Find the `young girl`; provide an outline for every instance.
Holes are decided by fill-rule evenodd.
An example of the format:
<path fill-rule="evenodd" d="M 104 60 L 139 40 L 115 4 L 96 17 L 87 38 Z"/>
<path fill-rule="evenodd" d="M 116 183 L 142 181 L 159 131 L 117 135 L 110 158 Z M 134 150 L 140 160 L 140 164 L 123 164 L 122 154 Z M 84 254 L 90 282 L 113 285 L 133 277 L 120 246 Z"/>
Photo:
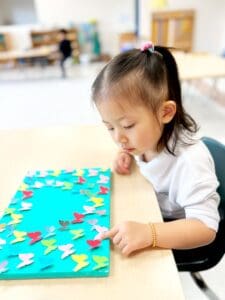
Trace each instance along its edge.
<path fill-rule="evenodd" d="M 218 211 L 219 197 L 216 191 L 218 186 L 213 160 L 206 146 L 201 141 L 193 138 L 198 128 L 195 121 L 186 113 L 182 105 L 180 85 L 176 63 L 171 53 L 166 47 L 154 46 L 149 41 L 140 49 L 134 49 L 120 54 L 111 60 L 103 69 L 94 81 L 92 88 L 92 97 L 105 125 L 120 149 L 114 163 L 115 171 L 120 174 L 130 175 L 132 163 L 136 160 L 141 173 L 153 184 L 164 219 L 171 222 L 150 223 L 146 224 L 129 221 L 118 224 L 105 233 L 102 238 L 110 238 L 115 245 L 119 248 L 124 255 L 128 255 L 136 250 L 148 247 L 158 247 L 176 249 L 189 249 L 199 247 L 211 243 L 215 238 L 218 227 L 219 217 Z"/>

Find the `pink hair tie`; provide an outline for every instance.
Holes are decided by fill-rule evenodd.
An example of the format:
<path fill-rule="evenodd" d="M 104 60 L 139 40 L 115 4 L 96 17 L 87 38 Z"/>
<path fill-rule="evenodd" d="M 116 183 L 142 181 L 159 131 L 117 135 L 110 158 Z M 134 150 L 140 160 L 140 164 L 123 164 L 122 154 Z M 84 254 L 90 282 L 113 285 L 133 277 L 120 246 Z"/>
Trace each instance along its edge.
<path fill-rule="evenodd" d="M 154 46 L 152 42 L 151 41 L 147 41 L 149 42 L 145 42 L 141 47 L 140 50 L 143 52 L 147 50 L 148 50 L 153 53 L 154 51 Z"/>

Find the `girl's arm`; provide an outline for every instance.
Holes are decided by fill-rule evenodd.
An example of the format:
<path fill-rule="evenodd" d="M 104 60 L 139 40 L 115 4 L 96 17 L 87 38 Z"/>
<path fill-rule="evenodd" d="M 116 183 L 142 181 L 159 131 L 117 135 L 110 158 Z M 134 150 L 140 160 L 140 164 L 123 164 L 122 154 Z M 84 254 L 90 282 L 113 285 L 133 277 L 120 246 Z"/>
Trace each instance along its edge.
<path fill-rule="evenodd" d="M 190 249 L 206 245 L 210 243 L 215 239 L 216 233 L 213 229 L 208 228 L 204 223 L 196 219 L 182 219 L 176 221 L 156 223 L 153 223 L 154 233 L 150 224 L 139 223 L 131 221 L 125 222 L 113 227 L 107 232 L 102 235 L 102 239 L 110 238 L 115 245 L 119 248 L 124 255 L 128 255 L 134 251 L 152 246 L 154 241 L 157 247 L 173 249 Z M 153 237 L 155 231 L 155 242 Z"/>

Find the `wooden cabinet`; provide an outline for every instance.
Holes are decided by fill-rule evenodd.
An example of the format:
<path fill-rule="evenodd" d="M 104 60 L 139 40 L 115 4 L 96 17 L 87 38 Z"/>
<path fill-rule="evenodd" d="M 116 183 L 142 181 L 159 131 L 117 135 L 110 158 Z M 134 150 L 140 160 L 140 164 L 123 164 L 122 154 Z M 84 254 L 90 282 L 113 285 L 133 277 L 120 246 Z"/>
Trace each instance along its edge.
<path fill-rule="evenodd" d="M 193 36 L 195 13 L 193 10 L 178 10 L 176 11 L 166 11 L 154 12 L 152 15 L 152 34 L 151 39 L 155 44 L 165 46 L 169 46 L 174 47 L 180 50 L 187 51 L 192 51 L 193 43 Z"/>
<path fill-rule="evenodd" d="M 10 50 L 10 37 L 8 33 L 0 33 L 0 51 L 5 51 Z"/>
<path fill-rule="evenodd" d="M 52 30 L 45 30 L 31 31 L 31 36 L 32 44 L 33 48 L 45 46 L 56 46 L 59 44 L 60 38 L 60 29 L 54 29 Z M 72 28 L 70 29 L 66 29 L 67 33 L 67 37 L 71 42 L 71 43 L 73 50 L 73 57 L 78 59 L 80 54 L 78 38 L 78 32 L 76 28 Z"/>

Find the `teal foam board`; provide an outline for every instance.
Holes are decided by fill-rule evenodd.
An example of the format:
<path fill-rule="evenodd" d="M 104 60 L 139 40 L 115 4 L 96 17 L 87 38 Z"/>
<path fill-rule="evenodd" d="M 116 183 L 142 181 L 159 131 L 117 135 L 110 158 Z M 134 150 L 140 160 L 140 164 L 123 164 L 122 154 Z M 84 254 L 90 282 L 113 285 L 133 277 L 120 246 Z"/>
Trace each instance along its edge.
<path fill-rule="evenodd" d="M 100 240 L 101 233 L 108 230 L 110 226 L 110 215 L 111 173 L 110 169 L 94 168 L 83 168 L 83 169 L 35 171 L 28 172 L 20 186 L 0 219 L 0 279 L 62 278 L 75 277 L 104 277 L 109 275 L 110 267 L 110 249 L 109 240 Z"/>

